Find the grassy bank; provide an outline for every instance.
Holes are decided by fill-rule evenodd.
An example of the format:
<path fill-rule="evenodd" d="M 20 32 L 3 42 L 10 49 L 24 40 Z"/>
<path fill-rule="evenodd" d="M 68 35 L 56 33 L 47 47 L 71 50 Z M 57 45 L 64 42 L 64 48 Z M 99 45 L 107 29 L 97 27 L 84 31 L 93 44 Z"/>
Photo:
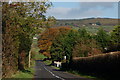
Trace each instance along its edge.
<path fill-rule="evenodd" d="M 101 80 L 97 78 L 98 77 L 93 76 L 80 73 L 77 71 L 71 70 L 66 71 L 69 73 L 71 73 L 82 77 L 91 79 L 96 80 Z"/>
<path fill-rule="evenodd" d="M 28 78 L 32 80 L 32 79 L 34 76 L 35 69 L 34 71 L 35 60 L 34 62 L 33 60 L 30 68 L 26 68 L 25 70 L 21 71 L 16 71 L 18 72 L 11 77 L 13 78 Z"/>
<path fill-rule="evenodd" d="M 27 69 L 23 71 L 18 71 L 14 76 L 13 74 L 12 78 L 31 78 L 31 80 L 32 80 L 34 73 L 34 69 L 32 68 L 27 68 Z"/>
<path fill-rule="evenodd" d="M 14 78 L 18 78 L 16 79 L 23 78 L 28 78 L 32 80 L 33 76 L 34 78 L 35 68 L 34 70 L 35 64 L 35 60 L 38 60 L 46 58 L 44 55 L 40 54 L 39 53 L 39 48 L 37 46 L 37 40 L 33 40 L 33 42 L 31 46 L 31 62 L 30 60 L 31 65 L 30 68 L 25 68 L 25 70 L 21 71 L 16 71 L 18 72 L 11 77 Z"/>

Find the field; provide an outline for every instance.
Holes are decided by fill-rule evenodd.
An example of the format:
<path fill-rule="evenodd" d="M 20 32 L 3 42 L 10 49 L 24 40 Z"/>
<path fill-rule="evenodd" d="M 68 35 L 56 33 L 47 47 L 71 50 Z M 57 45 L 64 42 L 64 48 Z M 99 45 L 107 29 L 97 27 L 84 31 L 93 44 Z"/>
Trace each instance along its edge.
<path fill-rule="evenodd" d="M 74 29 L 85 28 L 89 31 L 93 33 L 98 31 L 98 28 L 103 27 L 104 30 L 108 32 L 112 30 L 114 27 L 112 27 L 118 24 L 118 19 L 106 18 L 87 18 L 85 19 L 72 19 L 68 20 L 70 19 L 66 20 L 65 19 L 57 20 L 55 25 L 52 27 L 64 26 L 68 26 L 74 28 Z"/>

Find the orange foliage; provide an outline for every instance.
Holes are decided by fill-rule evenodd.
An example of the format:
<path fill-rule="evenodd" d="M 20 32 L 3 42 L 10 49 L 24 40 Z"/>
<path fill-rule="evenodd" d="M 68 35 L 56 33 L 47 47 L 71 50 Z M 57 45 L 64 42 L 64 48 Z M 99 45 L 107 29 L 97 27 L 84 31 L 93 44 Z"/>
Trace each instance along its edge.
<path fill-rule="evenodd" d="M 43 56 L 44 55 L 48 57 L 50 56 L 50 53 L 48 52 L 43 52 Z"/>
<path fill-rule="evenodd" d="M 59 34 L 59 33 L 64 32 L 63 34 L 66 34 L 64 33 L 68 32 L 68 30 L 72 29 L 68 27 L 57 27 L 55 28 L 49 28 L 39 36 L 42 36 L 39 38 L 38 45 L 39 43 L 38 47 L 40 48 L 40 52 L 49 57 L 50 57 L 50 52 L 49 51 L 53 41 Z"/>

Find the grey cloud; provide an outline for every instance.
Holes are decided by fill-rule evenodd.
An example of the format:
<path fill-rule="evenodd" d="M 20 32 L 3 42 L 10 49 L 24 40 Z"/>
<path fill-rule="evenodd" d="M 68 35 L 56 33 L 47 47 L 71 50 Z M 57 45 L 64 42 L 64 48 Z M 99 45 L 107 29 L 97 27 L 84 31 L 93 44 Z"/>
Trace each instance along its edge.
<path fill-rule="evenodd" d="M 93 17 L 98 16 L 96 17 L 101 16 L 103 16 L 105 10 L 110 9 L 114 7 L 114 3 L 116 6 L 116 3 L 114 2 L 80 2 L 80 6 L 77 8 L 58 8 L 52 9 L 49 11 L 47 11 L 51 13 L 49 14 L 51 14 L 57 18 L 78 18 L 89 17 Z"/>
<path fill-rule="evenodd" d="M 105 9 L 108 9 L 113 7 L 115 3 L 116 2 L 80 2 L 80 7 L 71 9 L 72 10 L 68 13 L 74 13 L 75 14 L 79 13 L 83 13 L 90 10 L 95 10 L 97 9 L 95 8 L 99 8 L 97 10 Z"/>
<path fill-rule="evenodd" d="M 80 16 L 78 17 L 82 16 L 80 17 L 93 16 L 102 16 L 104 10 L 102 9 L 110 9 L 114 7 L 115 2 L 80 2 L 80 7 L 78 8 L 73 8 L 69 11 L 67 16 L 70 15 L 68 16 L 73 15 L 77 17 Z"/>
<path fill-rule="evenodd" d="M 80 4 L 80 8 L 83 10 L 87 10 L 91 9 L 100 8 L 105 9 L 110 8 L 114 6 L 115 2 L 81 2 Z"/>

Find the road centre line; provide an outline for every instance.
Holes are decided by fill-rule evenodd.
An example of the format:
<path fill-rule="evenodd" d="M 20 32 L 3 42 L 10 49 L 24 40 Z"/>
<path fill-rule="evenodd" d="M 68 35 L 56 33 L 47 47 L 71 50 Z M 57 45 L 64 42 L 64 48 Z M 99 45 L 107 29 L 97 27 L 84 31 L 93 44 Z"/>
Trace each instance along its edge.
<path fill-rule="evenodd" d="M 66 80 L 56 75 L 45 67 L 44 66 L 45 70 L 46 70 L 52 74 L 53 76 L 62 80 Z"/>

